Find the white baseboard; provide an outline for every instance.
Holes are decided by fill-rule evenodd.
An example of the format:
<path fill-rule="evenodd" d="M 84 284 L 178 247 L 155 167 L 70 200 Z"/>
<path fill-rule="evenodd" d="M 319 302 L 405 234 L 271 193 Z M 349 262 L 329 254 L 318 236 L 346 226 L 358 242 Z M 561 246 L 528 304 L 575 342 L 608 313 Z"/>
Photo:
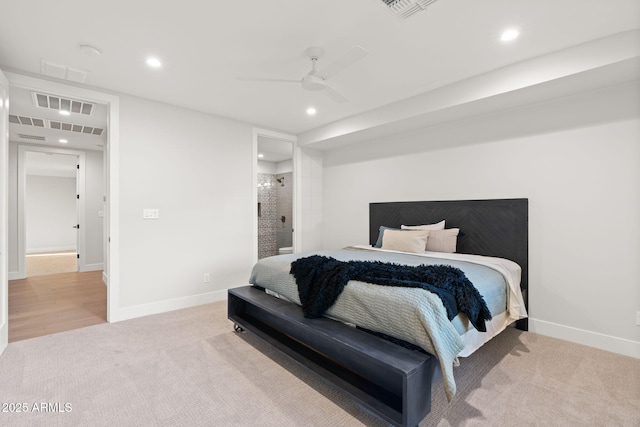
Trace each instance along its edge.
<path fill-rule="evenodd" d="M 104 264 L 102 263 L 96 263 L 92 264 L 88 264 L 82 265 L 79 271 L 81 272 L 85 272 L 94 271 L 104 270 Z"/>
<path fill-rule="evenodd" d="M 37 253 L 54 252 L 71 251 L 75 251 L 77 247 L 73 246 L 56 246 L 58 247 L 54 247 L 32 248 L 27 248 L 26 251 L 27 254 Z"/>
<path fill-rule="evenodd" d="M 95 271 L 104 270 L 104 263 L 96 263 L 94 264 L 90 264 L 84 265 L 80 271 L 83 272 Z M 25 279 L 27 275 L 21 276 L 19 272 L 15 271 L 11 272 L 11 270 L 8 274 L 8 280 L 14 280 Z M 105 273 L 103 273 L 103 280 L 105 284 L 109 282 L 107 282 Z"/>
<path fill-rule="evenodd" d="M 145 316 L 167 312 L 225 300 L 227 299 L 227 289 L 207 293 L 151 303 L 117 309 L 113 316 L 108 320 L 111 322 L 116 322 Z"/>
<path fill-rule="evenodd" d="M 576 328 L 545 321 L 529 318 L 529 331 L 543 335 L 564 340 L 612 352 L 640 359 L 640 342 L 630 340 Z"/>
<path fill-rule="evenodd" d="M 8 280 L 17 280 L 26 278 L 26 276 L 23 276 L 17 271 L 10 272 L 12 271 L 8 272 Z"/>

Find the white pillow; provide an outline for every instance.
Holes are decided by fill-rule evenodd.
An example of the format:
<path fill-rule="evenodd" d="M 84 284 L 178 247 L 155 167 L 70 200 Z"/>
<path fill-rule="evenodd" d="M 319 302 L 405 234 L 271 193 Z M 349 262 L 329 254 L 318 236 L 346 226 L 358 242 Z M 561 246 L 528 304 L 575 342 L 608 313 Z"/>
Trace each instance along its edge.
<path fill-rule="evenodd" d="M 384 232 L 382 244 L 382 249 L 394 250 L 399 251 L 417 253 L 425 253 L 426 247 L 430 231 L 426 230 L 411 230 L 407 231 L 388 229 Z"/>
<path fill-rule="evenodd" d="M 429 236 L 426 245 L 426 251 L 451 253 L 456 253 L 457 237 L 459 233 L 459 228 L 452 228 L 450 229 L 429 231 Z"/>
<path fill-rule="evenodd" d="M 413 226 L 401 225 L 401 229 L 406 230 L 441 230 L 445 229 L 445 220 L 441 220 L 443 221 L 437 223 L 431 224 Z"/>

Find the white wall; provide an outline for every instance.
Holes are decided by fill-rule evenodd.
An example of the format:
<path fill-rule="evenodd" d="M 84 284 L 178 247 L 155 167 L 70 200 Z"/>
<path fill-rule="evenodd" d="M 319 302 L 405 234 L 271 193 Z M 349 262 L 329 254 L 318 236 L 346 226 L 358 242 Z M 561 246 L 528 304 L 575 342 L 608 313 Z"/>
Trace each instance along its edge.
<path fill-rule="evenodd" d="M 291 172 L 293 172 L 293 163 L 292 159 L 282 161 L 276 163 L 276 173 L 279 174 Z"/>
<path fill-rule="evenodd" d="M 301 194 L 300 199 L 300 207 L 296 208 L 298 212 L 295 226 L 296 252 L 307 252 L 322 249 L 323 243 L 323 226 L 324 222 L 323 215 L 323 152 L 308 148 L 301 148 L 299 151 L 299 157 L 296 164 L 299 165 L 296 184 Z"/>
<path fill-rule="evenodd" d="M 640 327 L 635 326 L 635 316 L 640 307 L 640 111 L 637 82 L 516 110 L 506 111 L 327 152 L 324 159 L 324 248 L 368 243 L 368 203 L 390 201 L 508 198 L 524 197 L 529 199 L 529 277 L 531 330 L 640 358 Z"/>
<path fill-rule="evenodd" d="M 277 167 L 277 163 L 273 162 L 265 161 L 260 161 L 260 159 L 257 163 L 257 173 L 274 174 L 276 173 Z"/>
<path fill-rule="evenodd" d="M 46 176 L 27 175 L 26 180 L 25 214 L 26 220 L 26 253 L 57 251 L 62 250 L 75 250 L 77 245 L 76 229 L 72 228 L 77 222 L 76 195 L 76 178 Z"/>
<path fill-rule="evenodd" d="M 248 124 L 134 97 L 122 95 L 120 101 L 119 177 L 120 181 L 119 219 L 120 229 L 118 246 L 120 253 L 118 319 L 133 317 L 225 298 L 227 288 L 247 283 L 253 260 L 252 239 L 253 183 L 252 127 Z M 159 209 L 159 219 L 143 220 L 142 215 L 144 208 Z M 211 283 L 203 283 L 203 273 L 210 273 Z"/>
<path fill-rule="evenodd" d="M 293 171 L 293 163 L 292 159 L 277 162 L 261 161 L 260 159 L 257 163 L 257 173 L 279 174 Z"/>

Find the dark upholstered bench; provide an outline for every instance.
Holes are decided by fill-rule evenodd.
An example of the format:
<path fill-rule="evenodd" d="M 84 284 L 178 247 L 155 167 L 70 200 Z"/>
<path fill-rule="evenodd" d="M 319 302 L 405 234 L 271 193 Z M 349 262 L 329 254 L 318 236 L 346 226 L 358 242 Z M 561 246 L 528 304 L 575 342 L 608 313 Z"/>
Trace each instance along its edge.
<path fill-rule="evenodd" d="M 403 426 L 416 426 L 431 409 L 431 386 L 434 379 L 440 377 L 439 363 L 434 356 L 407 349 L 370 334 L 327 318 L 313 319 L 305 318 L 300 307 L 266 294 L 263 290 L 250 286 L 228 290 L 228 318 L 236 324 L 236 329 L 250 331 L 325 380 L 345 391 L 388 422 Z"/>

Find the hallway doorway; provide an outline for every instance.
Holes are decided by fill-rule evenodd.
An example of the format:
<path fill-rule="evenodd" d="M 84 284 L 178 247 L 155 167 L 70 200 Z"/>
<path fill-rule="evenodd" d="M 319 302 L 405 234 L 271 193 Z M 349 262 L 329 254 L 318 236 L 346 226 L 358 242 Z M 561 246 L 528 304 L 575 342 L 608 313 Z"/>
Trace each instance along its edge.
<path fill-rule="evenodd" d="M 109 147 L 113 137 L 111 130 L 117 122 L 117 97 L 10 73 L 11 91 L 11 106 L 9 112 L 9 166 L 7 173 L 9 184 L 9 204 L 14 215 L 9 216 L 10 235 L 8 241 L 9 281 L 5 292 L 8 297 L 8 328 L 9 342 L 107 322 L 109 309 L 106 283 L 109 271 L 107 239 L 110 219 L 108 202 L 110 173 Z M 61 157 L 72 158 L 72 164 L 64 177 L 38 173 L 27 173 L 26 157 L 34 153 L 46 158 Z M 63 214 L 39 203 L 46 197 L 64 193 L 67 200 Z M 32 180 L 40 191 L 33 204 L 28 199 Z M 53 225 L 53 219 L 62 220 Z"/>
<path fill-rule="evenodd" d="M 32 151 L 25 147 L 24 163 L 25 183 L 24 200 L 22 204 L 24 208 L 25 240 L 25 272 L 27 277 L 78 271 L 79 221 L 79 196 L 81 192 L 79 174 L 80 155 L 45 151 Z"/>

